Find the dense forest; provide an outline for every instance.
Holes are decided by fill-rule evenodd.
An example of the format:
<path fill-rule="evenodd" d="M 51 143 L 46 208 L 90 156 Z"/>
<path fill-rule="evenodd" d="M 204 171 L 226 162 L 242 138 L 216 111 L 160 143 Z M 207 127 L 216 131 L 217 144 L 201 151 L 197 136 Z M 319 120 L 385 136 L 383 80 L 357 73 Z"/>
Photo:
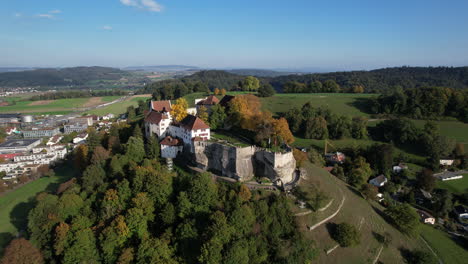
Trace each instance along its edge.
<path fill-rule="evenodd" d="M 315 254 L 311 241 L 305 239 L 296 228 L 294 218 L 284 194 L 267 191 L 250 191 L 245 185 L 214 182 L 209 174 L 193 174 L 180 169 L 170 172 L 159 160 L 159 144 L 155 138 L 144 140 L 139 125 L 113 127 L 108 135 L 91 131 L 87 145 L 80 145 L 74 152 L 74 162 L 76 169 L 82 171 L 82 175 L 59 186 L 57 193 L 41 193 L 36 198 L 36 204 L 28 216 L 29 240 L 15 239 L 7 249 L 4 259 L 33 259 L 33 263 L 232 263 L 308 263 Z M 19 247 L 27 250 L 14 250 Z"/>
<path fill-rule="evenodd" d="M 105 67 L 72 67 L 74 68 L 51 69 L 39 69 L 28 71 L 0 73 L 0 87 L 34 86 L 49 86 L 82 85 L 90 81 L 99 80 L 118 80 L 128 75 L 129 73 L 118 69 Z"/>
<path fill-rule="evenodd" d="M 404 89 L 426 86 L 438 86 L 456 89 L 468 88 L 468 67 L 397 67 L 395 68 L 388 68 L 369 71 L 357 71 L 328 73 L 297 75 L 292 75 L 277 77 L 270 80 L 270 83 L 277 89 L 282 90 L 285 84 L 293 82 L 297 82 L 308 85 L 317 81 L 323 83 L 330 80 L 334 81 L 340 86 L 342 91 L 352 91 L 357 86 L 363 86 L 365 92 L 378 92 L 387 91 L 398 86 Z"/>
<path fill-rule="evenodd" d="M 121 90 L 104 90 L 102 91 L 71 91 L 47 93 L 36 95 L 26 99 L 27 100 L 35 101 L 42 100 L 55 100 L 59 99 L 78 98 L 100 97 L 105 96 L 123 96 L 128 94 L 129 93 Z"/>
<path fill-rule="evenodd" d="M 403 116 L 419 119 L 436 119 L 442 117 L 454 117 L 464 122 L 468 122 L 468 89 L 458 90 L 448 88 L 434 87 L 424 87 L 404 90 L 400 88 L 391 93 L 382 95 L 377 98 L 368 99 L 365 104 L 370 112 L 374 114 L 381 114 Z"/>
<path fill-rule="evenodd" d="M 262 84 L 270 84 L 278 91 L 292 93 L 306 93 L 329 92 L 380 93 L 393 90 L 396 86 L 405 89 L 428 86 L 437 86 L 448 87 L 454 89 L 459 89 L 468 88 L 468 67 L 399 67 L 397 68 L 390 68 L 367 71 L 360 71 L 325 73 L 309 74 L 297 74 L 274 77 L 265 77 L 261 72 L 256 76 Z M 178 79 L 154 83 L 145 87 L 142 92 L 146 93 L 150 93 L 168 86 L 175 87 L 176 92 L 179 89 L 192 91 L 199 90 L 194 88 L 195 85 L 214 90 L 215 88 L 228 90 L 242 90 L 241 83 L 247 77 L 244 75 L 233 74 L 232 72 L 241 74 L 246 73 L 256 73 L 249 71 L 233 71 L 229 72 L 217 70 L 211 70 L 209 71 L 201 71 L 192 75 Z"/>

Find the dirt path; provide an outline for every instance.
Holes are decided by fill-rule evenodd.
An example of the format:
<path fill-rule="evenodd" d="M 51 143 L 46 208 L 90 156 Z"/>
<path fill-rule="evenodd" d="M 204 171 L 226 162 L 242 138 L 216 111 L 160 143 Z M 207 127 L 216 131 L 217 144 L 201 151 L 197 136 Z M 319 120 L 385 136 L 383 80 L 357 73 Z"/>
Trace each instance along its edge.
<path fill-rule="evenodd" d="M 53 102 L 55 100 L 41 100 L 37 101 L 34 101 L 27 105 L 32 106 L 47 105 Z"/>
<path fill-rule="evenodd" d="M 85 108 L 90 107 L 94 107 L 99 105 L 102 104 L 102 97 L 91 97 L 86 103 L 81 106 Z"/>
<path fill-rule="evenodd" d="M 383 249 L 383 247 L 382 245 L 377 255 L 372 264 L 378 263 L 377 262 L 380 256 Z"/>
<path fill-rule="evenodd" d="M 337 210 L 331 215 L 321 221 L 310 227 L 309 226 L 309 231 L 312 231 L 323 224 L 327 222 L 337 215 L 339 213 L 343 206 L 346 199 L 346 198 L 341 188 L 339 187 L 340 192 L 342 195 L 342 200 Z"/>

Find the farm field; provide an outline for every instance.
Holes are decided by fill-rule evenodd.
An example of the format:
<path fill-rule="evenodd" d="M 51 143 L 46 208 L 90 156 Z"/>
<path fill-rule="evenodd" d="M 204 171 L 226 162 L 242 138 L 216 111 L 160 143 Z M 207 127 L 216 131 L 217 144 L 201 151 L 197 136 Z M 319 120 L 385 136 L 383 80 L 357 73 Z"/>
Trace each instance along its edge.
<path fill-rule="evenodd" d="M 141 100 L 146 100 L 152 97 L 148 94 L 146 95 L 136 95 L 126 99 L 126 100 L 107 106 L 95 109 L 92 110 L 87 112 L 87 114 L 104 115 L 110 113 L 117 115 L 122 114 L 126 112 L 128 107 L 132 105 L 136 107 L 138 105 L 138 101 Z"/>
<path fill-rule="evenodd" d="M 421 235 L 427 242 L 436 253 L 440 257 L 444 263 L 457 264 L 461 264 L 465 263 L 468 258 L 468 251 L 463 248 L 452 239 L 448 234 L 433 227 L 428 225 L 423 225 L 421 228 Z"/>
<path fill-rule="evenodd" d="M 440 133 L 445 136 L 449 138 L 455 139 L 457 142 L 464 143 L 466 148 L 467 146 L 468 148 L 468 123 L 464 123 L 459 121 L 434 121 L 439 125 L 440 129 Z M 427 121 L 421 120 L 413 120 L 414 123 L 415 121 L 416 126 L 422 128 L 426 122 Z"/>
<path fill-rule="evenodd" d="M 60 113 L 78 111 L 83 108 L 96 106 L 103 103 L 110 102 L 121 97 L 119 96 L 106 96 L 104 97 L 81 98 L 63 99 L 54 100 L 34 101 L 19 101 L 17 97 L 13 99 L 13 98 L 8 101 L 15 101 L 17 104 L 6 106 L 0 107 L 0 113 L 20 113 L 43 114 Z"/>
<path fill-rule="evenodd" d="M 437 180 L 437 188 L 446 189 L 453 193 L 462 194 L 464 193 L 468 193 L 468 174 L 463 174 L 463 178 L 454 180 L 444 181 Z"/>
<path fill-rule="evenodd" d="M 315 217 L 313 216 L 321 214 L 321 211 L 308 216 L 301 216 L 297 217 L 298 224 L 304 235 L 314 240 L 314 245 L 317 249 L 317 257 L 313 263 L 342 263 L 343 258 L 348 263 L 372 263 L 380 251 L 381 245 L 376 238 L 376 234 L 382 234 L 387 231 L 392 238 L 390 244 L 387 248 L 383 248 L 382 252 L 378 260 L 384 263 L 404 263 L 400 250 L 402 248 L 414 250 L 417 249 L 425 251 L 430 251 L 421 239 L 406 236 L 385 221 L 380 215 L 385 209 L 378 204 L 373 202 L 370 203 L 364 199 L 355 191 L 323 169 L 307 163 L 305 167 L 307 171 L 309 179 L 316 181 L 321 190 L 325 191 L 330 198 L 334 199 L 332 205 L 326 209 L 326 215 L 330 215 L 339 208 L 338 203 L 341 203 L 344 194 L 345 199 L 343 205 L 337 215 L 325 223 L 310 231 L 306 226 L 311 226 L 323 219 L 323 216 Z M 345 248 L 338 247 L 327 255 L 327 251 L 336 246 L 337 242 L 331 238 L 328 230 L 333 223 L 336 224 L 346 222 L 355 226 L 360 230 L 361 236 L 361 243 L 355 247 Z M 338 187 L 342 191 L 337 191 Z"/>
<path fill-rule="evenodd" d="M 73 177 L 75 172 L 71 168 L 72 166 L 65 166 L 55 169 L 55 176 L 51 177 L 44 177 L 34 181 L 30 182 L 23 186 L 15 190 L 0 196 L 0 252 L 13 236 L 22 230 L 27 229 L 27 216 L 30 209 L 34 206 L 32 202 L 36 194 L 45 191 L 55 191 L 59 184 L 64 182 Z"/>

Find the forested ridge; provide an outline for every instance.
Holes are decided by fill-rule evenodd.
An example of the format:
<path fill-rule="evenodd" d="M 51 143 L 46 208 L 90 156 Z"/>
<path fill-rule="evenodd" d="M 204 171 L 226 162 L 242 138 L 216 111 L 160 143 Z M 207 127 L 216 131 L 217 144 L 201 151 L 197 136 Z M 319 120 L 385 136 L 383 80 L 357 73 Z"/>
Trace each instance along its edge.
<path fill-rule="evenodd" d="M 399 67 L 395 68 L 388 68 L 369 71 L 358 71 L 342 72 L 307 74 L 296 74 L 273 77 L 268 77 L 256 76 L 262 84 L 271 84 L 277 91 L 293 93 L 346 92 L 363 93 L 381 93 L 392 90 L 398 87 L 405 89 L 421 87 L 446 87 L 454 89 L 461 89 L 468 88 L 468 67 Z M 201 87 L 212 90 L 216 88 L 228 90 L 242 90 L 242 82 L 247 76 L 241 75 L 219 70 L 210 70 L 208 71 L 201 71 L 192 75 L 178 79 L 152 83 L 146 86 L 143 91 L 145 93 L 151 93 L 171 86 L 175 91 L 176 94 L 178 90 L 187 91 L 200 91 L 195 87 Z"/>
<path fill-rule="evenodd" d="M 0 87 L 34 86 L 50 86 L 73 85 L 82 85 L 90 81 L 97 80 L 118 80 L 130 73 L 115 68 L 103 67 L 71 67 L 73 68 L 51 69 L 39 69 L 27 71 L 15 72 L 10 72 L 0 73 Z"/>

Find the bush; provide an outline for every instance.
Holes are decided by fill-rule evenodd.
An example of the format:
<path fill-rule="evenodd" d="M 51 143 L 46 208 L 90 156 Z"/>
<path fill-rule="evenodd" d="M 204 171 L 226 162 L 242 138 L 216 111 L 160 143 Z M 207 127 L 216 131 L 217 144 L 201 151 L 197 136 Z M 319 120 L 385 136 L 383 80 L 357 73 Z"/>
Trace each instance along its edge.
<path fill-rule="evenodd" d="M 337 225 L 336 226 L 332 232 L 332 238 L 338 242 L 341 247 L 351 247 L 359 244 L 360 243 L 361 235 L 357 229 L 357 228 L 350 224 L 346 223 L 342 223 Z"/>

